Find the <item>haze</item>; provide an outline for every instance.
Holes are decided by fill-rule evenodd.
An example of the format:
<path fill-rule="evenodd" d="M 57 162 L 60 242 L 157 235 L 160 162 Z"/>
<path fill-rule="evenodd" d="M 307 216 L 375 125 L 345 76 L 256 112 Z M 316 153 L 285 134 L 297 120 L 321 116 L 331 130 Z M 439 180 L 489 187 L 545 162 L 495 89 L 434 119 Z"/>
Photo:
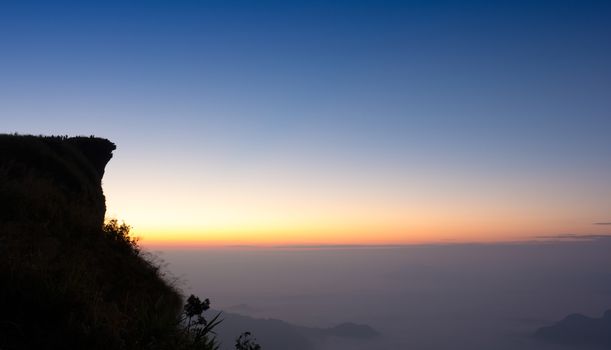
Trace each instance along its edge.
<path fill-rule="evenodd" d="M 253 329 L 265 350 L 303 349 L 291 346 L 273 348 L 273 340 L 299 341 L 283 329 L 323 334 L 334 326 L 349 321 L 381 333 L 377 339 L 345 339 L 334 334 L 317 342 L 310 350 L 382 350 L 386 349 L 449 350 L 564 349 L 532 337 L 539 327 L 551 325 L 574 312 L 600 317 L 611 303 L 611 1 L 355 0 L 260 0 L 34 1 L 4 1 L 0 6 L 0 133 L 99 136 L 118 146 L 102 177 L 108 218 L 126 222 L 140 241 L 128 251 L 155 261 L 164 260 L 160 273 L 184 292 L 206 298 L 228 318 L 219 331 L 228 350 L 239 333 Z"/>
<path fill-rule="evenodd" d="M 611 240 L 606 238 L 583 240 L 558 240 L 515 244 L 431 245 L 392 247 L 237 249 L 173 249 L 158 253 L 165 259 L 168 268 L 191 292 L 209 296 L 217 309 L 243 313 L 259 318 L 275 318 L 306 326 L 329 327 L 344 322 L 355 322 L 370 325 L 382 334 L 381 338 L 363 342 L 329 338 L 319 349 L 433 349 L 437 350 L 532 349 L 566 349 L 560 345 L 548 344 L 534 339 L 533 334 L 538 327 L 549 325 L 569 314 L 580 313 L 599 318 L 603 311 L 611 308 Z M 262 346 L 274 339 L 258 336 Z"/>

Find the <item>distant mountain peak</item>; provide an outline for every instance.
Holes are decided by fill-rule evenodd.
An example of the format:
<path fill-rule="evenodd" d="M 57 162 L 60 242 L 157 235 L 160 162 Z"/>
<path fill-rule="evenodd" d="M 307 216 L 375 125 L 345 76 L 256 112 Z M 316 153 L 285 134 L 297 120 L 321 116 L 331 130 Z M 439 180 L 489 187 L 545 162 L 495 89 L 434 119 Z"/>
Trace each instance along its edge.
<path fill-rule="evenodd" d="M 255 334 L 258 342 L 262 345 L 265 350 L 283 350 L 287 349 L 296 350 L 312 350 L 317 348 L 317 344 L 323 343 L 329 338 L 343 338 L 347 340 L 357 341 L 364 341 L 378 337 L 379 333 L 374 329 L 367 325 L 348 322 L 342 323 L 330 328 L 306 327 L 292 324 L 281 320 L 258 318 L 253 317 L 231 312 L 223 312 L 223 327 L 218 330 L 217 334 L 221 342 L 224 346 L 220 349 L 229 350 L 237 333 L 244 330 L 248 330 Z"/>
<path fill-rule="evenodd" d="M 535 337 L 549 342 L 561 344 L 580 346 L 597 346 L 605 348 L 611 348 L 611 310 L 607 310 L 601 318 L 593 318 L 580 314 L 571 314 L 567 316 L 562 320 L 550 326 L 540 328 L 535 332 Z"/>

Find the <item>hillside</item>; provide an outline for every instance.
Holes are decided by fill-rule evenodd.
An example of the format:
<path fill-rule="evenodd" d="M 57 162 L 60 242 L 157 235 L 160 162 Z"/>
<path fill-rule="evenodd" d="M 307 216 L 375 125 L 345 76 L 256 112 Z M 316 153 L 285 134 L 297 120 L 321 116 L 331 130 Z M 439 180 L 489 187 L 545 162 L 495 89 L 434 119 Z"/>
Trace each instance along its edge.
<path fill-rule="evenodd" d="M 158 267 L 143 257 L 136 243 L 129 235 L 129 228 L 114 221 L 104 223 L 105 201 L 101 185 L 104 169 L 116 147 L 108 140 L 92 137 L 51 137 L 0 135 L 0 350 L 25 349 L 192 349 L 194 341 L 180 322 L 183 301 L 179 292 L 164 280 Z M 200 342 L 198 348 L 207 348 Z"/>

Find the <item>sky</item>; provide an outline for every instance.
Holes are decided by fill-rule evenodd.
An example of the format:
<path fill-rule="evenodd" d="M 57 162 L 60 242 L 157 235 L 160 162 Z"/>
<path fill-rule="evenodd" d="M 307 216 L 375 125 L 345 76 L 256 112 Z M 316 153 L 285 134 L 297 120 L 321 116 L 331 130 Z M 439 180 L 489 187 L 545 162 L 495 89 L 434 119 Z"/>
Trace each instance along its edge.
<path fill-rule="evenodd" d="M 92 135 L 109 138 L 118 147 L 103 180 L 109 216 L 128 222 L 144 244 L 261 245 L 325 244 L 385 244 L 512 241 L 559 234 L 611 234 L 611 225 L 594 225 L 611 221 L 611 5 L 606 1 L 92 1 L 25 1 L 3 1 L 0 7 L 0 131 L 33 134 Z"/>

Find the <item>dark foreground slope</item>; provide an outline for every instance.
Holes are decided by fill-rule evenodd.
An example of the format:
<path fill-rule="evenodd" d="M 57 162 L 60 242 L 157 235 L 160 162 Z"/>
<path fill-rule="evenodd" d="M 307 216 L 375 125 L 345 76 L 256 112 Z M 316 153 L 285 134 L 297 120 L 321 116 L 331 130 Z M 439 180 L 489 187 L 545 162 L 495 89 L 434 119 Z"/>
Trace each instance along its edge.
<path fill-rule="evenodd" d="M 113 223 L 104 225 L 105 204 L 101 181 L 106 163 L 111 159 L 115 145 L 108 140 L 91 137 L 68 138 L 0 135 L 0 349 L 176 349 L 181 348 L 182 333 L 176 323 L 182 304 L 180 294 L 162 279 L 156 266 L 143 259 L 136 245 L 127 235 L 128 229 Z"/>

